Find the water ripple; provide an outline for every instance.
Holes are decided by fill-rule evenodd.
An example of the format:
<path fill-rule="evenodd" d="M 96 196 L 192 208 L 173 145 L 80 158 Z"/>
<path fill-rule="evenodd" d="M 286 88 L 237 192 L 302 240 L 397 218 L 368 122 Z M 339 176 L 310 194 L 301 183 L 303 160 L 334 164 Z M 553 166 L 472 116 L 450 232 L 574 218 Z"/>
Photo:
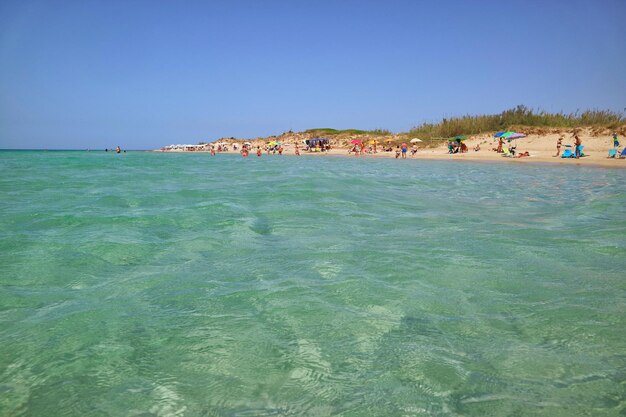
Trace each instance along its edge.
<path fill-rule="evenodd" d="M 129 153 L 122 156 L 95 152 L 0 152 L 0 211 L 0 412 L 2 416 L 58 415 L 63 416 L 349 416 L 618 415 L 624 408 L 626 373 L 624 287 L 626 241 L 624 171 L 562 167 L 491 165 L 362 159 L 265 157 L 249 159 L 224 155 Z"/>

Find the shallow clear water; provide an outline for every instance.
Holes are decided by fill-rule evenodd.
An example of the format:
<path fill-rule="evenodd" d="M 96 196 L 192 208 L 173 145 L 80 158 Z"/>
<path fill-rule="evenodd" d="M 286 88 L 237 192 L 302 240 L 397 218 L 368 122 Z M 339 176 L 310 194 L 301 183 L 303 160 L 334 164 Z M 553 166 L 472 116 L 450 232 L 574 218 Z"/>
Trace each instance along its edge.
<path fill-rule="evenodd" d="M 570 167 L 310 157 L 240 157 L 232 155 L 78 152 L 4 152 L 0 159 L 0 416 L 578 416 L 614 416 L 626 414 L 626 171 Z"/>

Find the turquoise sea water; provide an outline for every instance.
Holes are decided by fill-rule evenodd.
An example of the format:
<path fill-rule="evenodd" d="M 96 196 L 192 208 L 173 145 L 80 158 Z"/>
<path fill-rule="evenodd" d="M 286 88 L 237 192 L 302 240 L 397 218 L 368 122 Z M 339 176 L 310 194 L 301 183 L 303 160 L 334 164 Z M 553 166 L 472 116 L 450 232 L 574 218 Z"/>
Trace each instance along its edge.
<path fill-rule="evenodd" d="M 626 415 L 626 170 L 523 165 L 272 156 L 242 158 L 234 155 L 78 152 L 4 152 L 0 153 L 0 416 L 621 416 Z"/>

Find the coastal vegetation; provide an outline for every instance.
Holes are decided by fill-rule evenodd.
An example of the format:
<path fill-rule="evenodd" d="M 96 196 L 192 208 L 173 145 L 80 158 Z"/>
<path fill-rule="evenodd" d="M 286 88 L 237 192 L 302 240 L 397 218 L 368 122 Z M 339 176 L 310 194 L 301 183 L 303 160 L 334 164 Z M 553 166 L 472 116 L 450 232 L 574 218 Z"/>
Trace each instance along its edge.
<path fill-rule="evenodd" d="M 581 112 L 567 113 L 552 113 L 534 110 L 522 105 L 518 106 L 512 109 L 506 110 L 499 114 L 489 115 L 469 115 L 444 119 L 436 123 L 424 123 L 410 130 L 407 135 L 413 137 L 418 137 L 429 142 L 461 135 L 471 135 L 510 130 L 524 131 L 529 129 L 542 128 L 561 128 L 572 129 L 586 127 L 609 129 L 616 129 L 626 123 L 626 118 L 624 114 L 608 110 L 588 110 Z"/>
<path fill-rule="evenodd" d="M 424 123 L 413 128 L 406 132 L 394 133 L 386 129 L 381 128 L 370 130 L 350 129 L 314 128 L 299 132 L 287 131 L 278 136 L 274 135 L 264 138 L 247 139 L 225 138 L 220 139 L 239 140 L 278 140 L 283 141 L 308 139 L 315 137 L 327 137 L 338 143 L 347 146 L 354 137 L 364 140 L 383 140 L 396 144 L 414 138 L 419 138 L 422 142 L 421 147 L 435 147 L 441 145 L 444 140 L 460 135 L 467 136 L 487 134 L 491 136 L 496 132 L 512 130 L 529 134 L 543 134 L 565 130 L 574 131 L 588 127 L 594 136 L 605 134 L 609 131 L 616 131 L 621 135 L 626 135 L 626 114 L 608 110 L 593 110 L 577 111 L 573 113 L 553 113 L 535 110 L 520 104 L 514 108 L 493 115 L 469 115 L 446 118 L 434 123 Z"/>
<path fill-rule="evenodd" d="M 311 134 L 319 136 L 325 136 L 350 135 L 358 135 L 381 136 L 387 136 L 393 134 L 388 130 L 382 129 L 366 130 L 350 129 L 340 130 L 329 128 L 315 128 L 313 129 L 308 129 L 303 133 Z"/>

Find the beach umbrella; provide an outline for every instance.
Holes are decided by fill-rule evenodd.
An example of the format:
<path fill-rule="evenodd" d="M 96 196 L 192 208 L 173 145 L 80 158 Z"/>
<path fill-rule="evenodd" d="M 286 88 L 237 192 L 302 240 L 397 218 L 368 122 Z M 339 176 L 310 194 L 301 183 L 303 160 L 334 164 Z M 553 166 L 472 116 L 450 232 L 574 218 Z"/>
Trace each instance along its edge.
<path fill-rule="evenodd" d="M 499 132 L 494 135 L 494 137 L 502 138 L 507 139 L 516 139 L 526 137 L 526 135 L 521 133 L 519 133 L 512 131 L 508 131 L 504 132 Z"/>
<path fill-rule="evenodd" d="M 524 134 L 511 131 L 509 131 L 502 134 L 501 137 L 511 140 L 512 139 L 516 139 L 526 137 L 526 135 Z"/>
<path fill-rule="evenodd" d="M 351 141 L 351 144 L 358 144 L 362 143 L 360 140 L 354 139 Z"/>
<path fill-rule="evenodd" d="M 525 137 L 527 136 L 524 134 L 511 131 L 508 131 L 501 135 L 500 137 L 506 139 L 510 143 L 512 140 Z"/>
<path fill-rule="evenodd" d="M 458 142 L 460 142 L 466 138 L 465 136 L 456 136 L 452 139 Z"/>
<path fill-rule="evenodd" d="M 414 138 L 410 140 L 410 143 L 417 143 L 422 142 L 422 140 L 417 138 Z"/>
<path fill-rule="evenodd" d="M 387 139 L 384 141 L 388 143 L 393 142 L 393 139 Z"/>

